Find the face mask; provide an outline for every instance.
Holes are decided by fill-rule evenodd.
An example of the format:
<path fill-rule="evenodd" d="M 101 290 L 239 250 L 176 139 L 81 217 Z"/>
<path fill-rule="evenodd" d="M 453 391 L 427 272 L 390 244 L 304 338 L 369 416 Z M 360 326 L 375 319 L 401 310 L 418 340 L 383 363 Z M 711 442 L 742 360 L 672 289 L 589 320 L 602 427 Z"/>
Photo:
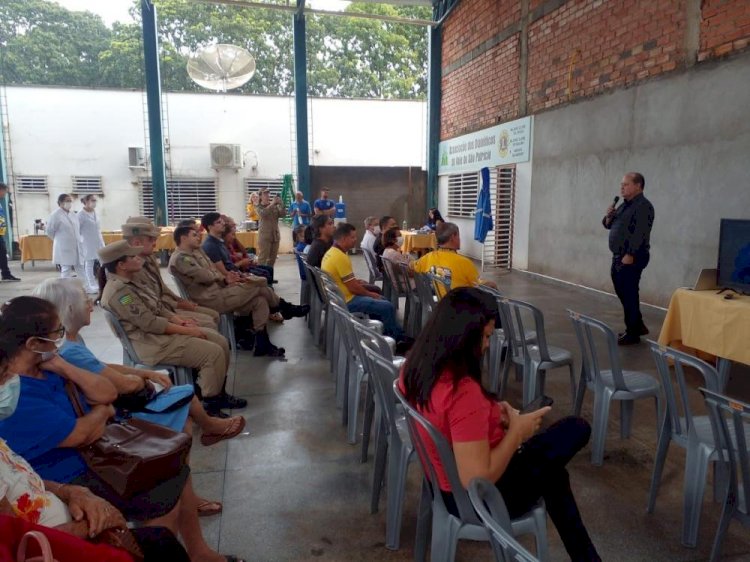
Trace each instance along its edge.
<path fill-rule="evenodd" d="M 404 238 L 402 236 L 398 236 L 400 237 L 397 237 L 397 242 L 398 246 L 402 246 L 404 242 Z"/>
<path fill-rule="evenodd" d="M 53 340 L 51 339 L 37 336 L 37 339 L 53 343 L 55 347 L 55 350 L 47 351 L 40 351 L 32 350 L 37 354 L 41 355 L 41 362 L 45 362 L 51 360 L 56 354 L 57 356 L 58 351 L 65 341 L 64 336 Z"/>
<path fill-rule="evenodd" d="M 18 402 L 21 388 L 20 381 L 20 376 L 16 374 L 7 380 L 4 384 L 0 385 L 0 420 L 8 418 L 15 412 Z"/>
<path fill-rule="evenodd" d="M 90 201 L 88 204 L 89 208 L 93 209 L 96 208 L 97 204 L 97 201 Z"/>
<path fill-rule="evenodd" d="M 72 207 L 72 202 L 65 202 L 62 204 L 62 208 L 67 211 L 69 211 Z"/>
<path fill-rule="evenodd" d="M 379 226 L 375 226 L 373 230 L 373 232 L 376 236 L 381 234 L 381 231 Z"/>

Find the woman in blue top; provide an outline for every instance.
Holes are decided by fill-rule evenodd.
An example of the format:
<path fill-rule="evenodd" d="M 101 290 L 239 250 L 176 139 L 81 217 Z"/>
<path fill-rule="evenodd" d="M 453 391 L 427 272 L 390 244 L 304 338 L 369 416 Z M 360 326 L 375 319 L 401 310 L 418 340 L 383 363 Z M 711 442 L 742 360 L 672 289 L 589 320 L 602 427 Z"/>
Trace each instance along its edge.
<path fill-rule="evenodd" d="M 128 499 L 119 496 L 93 472 L 89 470 L 77 449 L 92 443 L 101 437 L 108 419 L 115 413 L 111 403 L 117 398 L 117 390 L 106 377 L 99 376 L 69 364 L 56 353 L 64 341 L 65 332 L 54 305 L 38 297 L 22 296 L 7 302 L 0 312 L 0 348 L 10 359 L 8 371 L 20 375 L 20 393 L 15 411 L 7 418 L 0 420 L 0 436 L 14 452 L 21 456 L 46 480 L 85 487 L 115 506 L 127 519 L 164 527 L 181 536 L 192 562 L 233 562 L 237 560 L 234 556 L 223 556 L 210 549 L 203 537 L 197 513 L 197 498 L 191 484 L 189 467 L 184 466 L 178 474 L 149 491 Z M 72 382 L 90 406 L 89 411 L 81 417 L 76 416 L 65 389 L 66 380 Z"/>
<path fill-rule="evenodd" d="M 429 228 L 430 230 L 435 231 L 437 227 L 441 224 L 445 222 L 440 212 L 437 208 L 431 208 L 428 212 L 427 223 L 426 221 L 425 227 Z"/>

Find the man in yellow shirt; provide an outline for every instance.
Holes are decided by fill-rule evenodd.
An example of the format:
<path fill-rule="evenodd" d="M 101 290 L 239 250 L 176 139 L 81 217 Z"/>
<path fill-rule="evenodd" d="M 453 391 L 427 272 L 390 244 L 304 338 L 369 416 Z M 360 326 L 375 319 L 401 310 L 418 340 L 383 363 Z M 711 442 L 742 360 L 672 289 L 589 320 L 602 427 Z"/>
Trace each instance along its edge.
<path fill-rule="evenodd" d="M 438 249 L 428 253 L 418 260 L 414 265 L 414 270 L 419 273 L 434 273 L 450 280 L 450 289 L 475 286 L 479 284 L 485 284 L 496 289 L 496 284 L 490 281 L 482 280 L 476 267 L 470 259 L 457 253 L 460 248 L 460 236 L 458 227 L 455 223 L 446 222 L 439 225 L 436 230 Z"/>
<path fill-rule="evenodd" d="M 395 310 L 392 304 L 377 293 L 368 290 L 365 283 L 354 276 L 351 260 L 346 253 L 357 245 L 356 227 L 348 223 L 341 223 L 336 229 L 333 235 L 333 246 L 327 251 L 322 260 L 321 269 L 327 273 L 335 280 L 345 299 L 350 312 L 360 312 L 383 322 L 384 333 L 394 338 L 398 342 L 404 340 L 404 334 L 397 322 Z"/>

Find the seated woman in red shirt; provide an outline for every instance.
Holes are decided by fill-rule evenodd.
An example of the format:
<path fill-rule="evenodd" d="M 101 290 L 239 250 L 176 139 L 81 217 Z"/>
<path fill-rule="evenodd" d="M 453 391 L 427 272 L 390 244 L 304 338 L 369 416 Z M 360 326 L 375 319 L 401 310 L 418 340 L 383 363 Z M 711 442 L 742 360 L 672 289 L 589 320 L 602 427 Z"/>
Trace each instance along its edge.
<path fill-rule="evenodd" d="M 494 329 L 497 311 L 495 299 L 475 288 L 452 289 L 439 303 L 429 322 L 421 332 L 409 354 L 402 371 L 400 385 L 408 401 L 439 430 L 452 446 L 462 486 L 467 487 L 473 478 L 480 477 L 495 482 L 505 501 L 511 518 L 520 517 L 531 509 L 542 497 L 572 561 L 596 561 L 600 559 L 588 535 L 571 490 L 566 464 L 589 441 L 590 427 L 586 420 L 568 416 L 537 434 L 542 418 L 552 408 L 546 407 L 528 414 L 521 414 L 506 402 L 500 402 L 481 387 L 481 362 Z M 448 509 L 457 514 L 456 503 L 436 449 L 432 446 L 426 451 L 433 465 Z M 420 428 L 428 445 L 430 440 Z"/>

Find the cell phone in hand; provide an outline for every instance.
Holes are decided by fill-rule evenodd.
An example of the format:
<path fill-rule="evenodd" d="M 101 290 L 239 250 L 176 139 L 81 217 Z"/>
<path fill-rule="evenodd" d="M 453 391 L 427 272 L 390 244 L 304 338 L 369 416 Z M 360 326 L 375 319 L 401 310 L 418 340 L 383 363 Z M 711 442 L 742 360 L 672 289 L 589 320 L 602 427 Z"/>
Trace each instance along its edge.
<path fill-rule="evenodd" d="M 520 410 L 520 414 L 526 414 L 531 413 L 540 409 L 547 406 L 551 406 L 554 402 L 554 400 L 547 396 L 543 395 L 538 397 L 526 406 Z"/>

